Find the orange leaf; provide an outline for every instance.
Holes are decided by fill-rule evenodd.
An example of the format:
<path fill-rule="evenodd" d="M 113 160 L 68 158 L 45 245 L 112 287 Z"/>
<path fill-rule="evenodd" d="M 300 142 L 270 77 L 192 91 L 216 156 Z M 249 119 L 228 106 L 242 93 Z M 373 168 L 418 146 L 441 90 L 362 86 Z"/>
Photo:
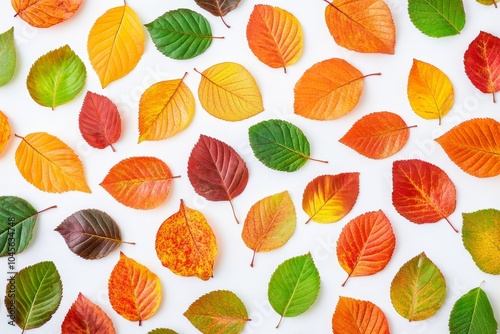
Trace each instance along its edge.
<path fill-rule="evenodd" d="M 391 258 L 394 250 L 396 241 L 390 221 L 383 212 L 380 210 L 375 212 L 369 212 L 359 216 L 350 221 L 343 229 L 337 243 L 337 253 L 338 261 L 341 266 L 348 274 L 346 281 L 342 285 L 343 287 L 350 277 L 373 275 L 384 269 Z"/>
<path fill-rule="evenodd" d="M 500 123 L 495 120 L 490 118 L 478 119 L 469 120 L 459 124 L 443 135 L 436 140 L 442 147 L 451 160 L 461 168 L 465 172 L 477 177 L 490 177 L 500 175 L 500 142 L 498 135 L 500 132 Z"/>
<path fill-rule="evenodd" d="M 207 280 L 213 276 L 213 268 L 217 251 L 216 238 L 210 226 L 201 212 L 186 207 L 181 199 L 179 211 L 168 218 L 164 221 L 157 232 L 155 246 L 157 255 L 163 265 L 168 268 L 177 275 L 186 276 L 197 276 L 203 280 Z"/>
<path fill-rule="evenodd" d="M 100 184 L 105 190 L 119 202 L 127 206 L 137 209 L 152 209 L 161 205 L 166 199 L 170 193 L 173 176 L 168 166 L 160 159 L 153 157 L 133 157 L 121 161 L 112 168 Z"/>
<path fill-rule="evenodd" d="M 277 7 L 259 4 L 255 6 L 253 11 L 250 16 L 246 31 L 247 39 L 251 50 L 260 61 L 273 68 L 283 67 L 286 74 L 286 67 L 295 63 L 299 58 L 302 52 L 303 40 L 302 29 L 300 23 L 295 16 L 287 11 Z"/>
<path fill-rule="evenodd" d="M 83 294 L 79 293 L 77 299 L 73 304 L 65 317 L 61 327 L 62 334 L 97 334 L 101 333 L 112 334 L 116 333 L 115 329 L 111 320 L 109 317 L 100 307 L 89 300 Z"/>
<path fill-rule="evenodd" d="M 86 182 L 84 172 L 83 165 L 74 151 L 62 141 L 56 137 L 44 132 L 32 133 L 23 138 L 18 136 L 22 140 L 17 149 L 15 155 L 16 164 L 19 171 L 25 179 L 39 189 L 46 192 L 59 193 L 73 190 L 90 193 L 91 191 Z"/>
<path fill-rule="evenodd" d="M 24 21 L 33 26 L 39 28 L 46 28 L 62 22 L 70 18 L 79 8 L 83 1 L 84 0 L 13 0 L 11 1 L 13 9 L 17 12 L 15 16 L 20 16 Z"/>
<path fill-rule="evenodd" d="M 304 117 L 317 120 L 329 120 L 338 118 L 350 112 L 358 104 L 362 91 L 364 78 L 371 75 L 380 75 L 380 73 L 372 74 L 364 76 L 360 71 L 344 60 L 337 58 L 333 58 L 318 63 L 309 68 L 297 82 L 294 89 L 295 98 L 294 105 L 294 113 Z"/>
<path fill-rule="evenodd" d="M 314 179 L 307 185 L 303 195 L 302 206 L 304 211 L 308 214 L 310 218 L 307 223 L 311 220 L 320 223 L 329 223 L 336 222 L 343 218 L 349 212 L 350 212 L 356 201 L 359 193 L 359 173 L 343 173 L 336 175 L 323 175 Z"/>
<path fill-rule="evenodd" d="M 353 149 L 359 153 L 369 158 L 376 159 L 382 159 L 390 156 L 400 151 L 407 141 L 409 137 L 409 128 L 401 117 L 394 113 L 383 111 L 385 112 L 377 112 L 364 116 L 355 123 L 351 128 L 339 141 Z"/>
<path fill-rule="evenodd" d="M 0 111 L 0 154 L 1 154 L 5 147 L 10 137 L 11 133 L 11 131 L 7 116 L 5 115 Z"/>
<path fill-rule="evenodd" d="M 328 28 L 336 43 L 341 46 L 354 51 L 368 53 L 375 53 L 394 54 L 396 36 L 394 22 L 389 8 L 383 0 L 334 0 L 326 6 L 325 14 L 325 18 Z"/>
<path fill-rule="evenodd" d="M 389 334 L 390 332 L 388 322 L 386 316 L 380 308 L 374 304 L 368 301 L 364 301 L 340 296 L 339 300 L 332 319 L 332 323 L 333 333 L 344 334 Z"/>
<path fill-rule="evenodd" d="M 108 288 L 109 298 L 112 308 L 119 314 L 126 319 L 133 322 L 138 321 L 140 326 L 144 320 L 148 319 L 154 315 L 160 305 L 162 293 L 161 283 L 157 275 L 152 272 L 145 266 L 126 256 L 121 251 L 119 261 L 112 270 L 108 283 Z"/>

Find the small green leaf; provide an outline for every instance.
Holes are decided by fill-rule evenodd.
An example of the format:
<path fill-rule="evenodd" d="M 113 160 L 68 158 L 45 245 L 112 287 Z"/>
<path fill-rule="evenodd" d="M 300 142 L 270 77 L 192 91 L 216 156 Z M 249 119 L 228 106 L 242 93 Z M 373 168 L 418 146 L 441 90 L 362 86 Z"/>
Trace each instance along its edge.
<path fill-rule="evenodd" d="M 442 37 L 455 35 L 459 34 L 465 25 L 466 19 L 465 13 L 462 0 L 409 0 L 408 5 L 408 10 L 410 18 L 415 27 L 425 34 L 431 37 Z"/>
<path fill-rule="evenodd" d="M 62 298 L 62 283 L 56 267 L 52 261 L 45 261 L 25 268 L 19 271 L 13 278 L 9 279 L 6 289 L 5 304 L 8 314 L 13 304 L 15 308 L 15 323 L 24 331 L 30 329 L 37 328 L 49 321 L 58 308 Z"/>
<path fill-rule="evenodd" d="M 147 333 L 148 334 L 179 334 L 175 331 L 170 329 L 162 328 L 159 328 L 152 330 Z"/>
<path fill-rule="evenodd" d="M 58 49 L 51 51 L 37 59 L 31 68 L 27 80 L 27 86 L 30 94 L 34 101 L 43 106 L 54 108 L 70 101 L 83 89 L 86 79 L 86 70 L 85 66 L 81 60 L 68 45 L 66 45 Z"/>
<path fill-rule="evenodd" d="M 297 316 L 305 312 L 315 301 L 319 293 L 320 285 L 320 278 L 318 270 L 313 261 L 311 254 L 304 255 L 291 258 L 280 264 L 273 274 L 269 283 L 268 290 L 268 298 L 271 305 L 276 312 L 281 315 L 277 328 L 284 317 L 292 317 Z"/>
<path fill-rule="evenodd" d="M 493 334 L 497 333 L 498 325 L 497 320 L 496 322 L 490 302 L 485 292 L 479 287 L 473 289 L 458 299 L 454 305 L 450 315 L 449 326 L 450 334 L 473 334 L 477 333 L 484 334 Z"/>
<path fill-rule="evenodd" d="M 14 42 L 14 27 L 5 32 L 0 35 L 0 87 L 5 85 L 10 81 L 14 74 L 16 66 L 16 52 Z"/>
<path fill-rule="evenodd" d="M 203 53 L 211 45 L 213 37 L 210 25 L 207 19 L 200 14 L 189 9 L 181 9 L 168 11 L 150 23 L 145 25 L 148 30 L 157 49 L 166 56 L 171 58 L 180 60 L 193 58 Z"/>

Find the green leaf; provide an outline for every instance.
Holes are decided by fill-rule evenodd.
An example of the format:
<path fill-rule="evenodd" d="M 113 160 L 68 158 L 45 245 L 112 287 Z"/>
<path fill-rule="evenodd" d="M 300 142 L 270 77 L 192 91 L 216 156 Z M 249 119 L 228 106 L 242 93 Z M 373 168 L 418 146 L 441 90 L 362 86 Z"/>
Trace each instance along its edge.
<path fill-rule="evenodd" d="M 14 42 L 14 27 L 5 32 L 0 35 L 0 87 L 5 85 L 10 81 L 14 74 L 16 66 L 16 52 Z"/>
<path fill-rule="evenodd" d="M 470 213 L 463 213 L 462 240 L 466 249 L 471 255 L 477 266 L 483 271 L 490 274 L 500 274 L 500 211 L 495 209 L 485 209 Z"/>
<path fill-rule="evenodd" d="M 446 283 L 442 274 L 436 265 L 427 257 L 425 253 L 421 253 L 404 264 L 395 276 L 391 284 L 390 291 L 391 302 L 398 313 L 403 317 L 411 321 L 425 320 L 435 314 L 444 302 L 446 294 Z"/>
<path fill-rule="evenodd" d="M 175 331 L 170 329 L 162 328 L 159 328 L 152 330 L 147 333 L 148 334 L 179 334 Z"/>
<path fill-rule="evenodd" d="M 473 289 L 458 299 L 454 305 L 450 315 L 449 326 L 450 334 L 493 334 L 497 333 L 498 325 L 497 320 L 496 322 L 490 302 L 485 292 L 479 287 Z"/>
<path fill-rule="evenodd" d="M 53 262 L 49 261 L 45 261 L 25 268 L 18 272 L 14 277 L 10 279 L 6 289 L 5 304 L 8 313 L 14 306 L 15 322 L 23 331 L 29 329 L 37 328 L 49 321 L 58 308 L 62 298 L 62 284 L 59 273 Z"/>
<path fill-rule="evenodd" d="M 211 44 L 213 38 L 210 24 L 206 18 L 200 14 L 189 9 L 181 9 L 173 10 L 167 12 L 150 23 L 145 25 L 148 30 L 157 49 L 166 56 L 171 58 L 180 60 L 193 58 L 203 53 Z"/>
<path fill-rule="evenodd" d="M 27 86 L 30 94 L 34 101 L 43 106 L 54 108 L 70 101 L 83 89 L 86 79 L 86 68 L 81 60 L 68 45 L 66 45 L 58 49 L 51 51 L 37 59 L 31 68 L 27 80 Z"/>
<path fill-rule="evenodd" d="M 320 285 L 320 276 L 310 253 L 304 255 L 291 258 L 280 264 L 273 274 L 269 283 L 268 290 L 268 298 L 271 305 L 276 312 L 281 315 L 277 328 L 284 317 L 292 317 L 297 316 L 305 312 L 315 301 L 319 293 Z"/>
<path fill-rule="evenodd" d="M 242 332 L 247 321 L 249 321 L 246 307 L 236 294 L 230 291 L 218 290 L 204 295 L 190 305 L 184 316 L 200 331 L 205 334 L 230 333 L 238 334 Z"/>
<path fill-rule="evenodd" d="M 462 0 L 409 0 L 408 5 L 408 10 L 410 18 L 415 27 L 425 34 L 431 37 L 442 37 L 455 35 L 459 34 L 465 25 L 466 19 Z"/>

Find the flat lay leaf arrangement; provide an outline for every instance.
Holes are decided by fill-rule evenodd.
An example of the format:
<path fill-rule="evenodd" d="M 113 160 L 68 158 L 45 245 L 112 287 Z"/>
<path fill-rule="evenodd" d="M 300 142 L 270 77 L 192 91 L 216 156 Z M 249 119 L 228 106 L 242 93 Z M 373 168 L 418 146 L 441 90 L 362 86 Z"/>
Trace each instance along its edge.
<path fill-rule="evenodd" d="M 353 334 L 419 333 L 496 334 L 500 317 L 500 211 L 498 192 L 500 169 L 500 127 L 496 94 L 500 91 L 500 37 L 497 0 L 317 0 L 296 4 L 272 0 L 255 3 L 245 0 L 202 0 L 165 2 L 122 0 L 100 4 L 84 0 L 16 0 L 0 5 L 0 267 L 6 276 L 0 333 L 112 334 L 117 333 L 268 333 L 279 332 Z"/>

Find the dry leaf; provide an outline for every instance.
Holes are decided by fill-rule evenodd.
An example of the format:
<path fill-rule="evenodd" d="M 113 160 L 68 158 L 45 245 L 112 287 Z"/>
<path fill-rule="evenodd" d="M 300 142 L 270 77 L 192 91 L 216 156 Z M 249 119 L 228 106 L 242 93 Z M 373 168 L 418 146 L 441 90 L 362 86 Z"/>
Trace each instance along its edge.
<path fill-rule="evenodd" d="M 11 1 L 13 9 L 17 12 L 15 16 L 18 16 L 26 22 L 31 25 L 38 28 L 47 28 L 67 20 L 79 9 L 83 1 L 84 0 L 13 0 Z"/>
<path fill-rule="evenodd" d="M 116 332 L 112 322 L 108 315 L 97 305 L 92 302 L 81 293 L 79 293 L 77 298 L 67 313 L 61 326 L 61 330 L 62 334 L 99 334 L 103 333 L 110 334 L 115 334 Z"/>

